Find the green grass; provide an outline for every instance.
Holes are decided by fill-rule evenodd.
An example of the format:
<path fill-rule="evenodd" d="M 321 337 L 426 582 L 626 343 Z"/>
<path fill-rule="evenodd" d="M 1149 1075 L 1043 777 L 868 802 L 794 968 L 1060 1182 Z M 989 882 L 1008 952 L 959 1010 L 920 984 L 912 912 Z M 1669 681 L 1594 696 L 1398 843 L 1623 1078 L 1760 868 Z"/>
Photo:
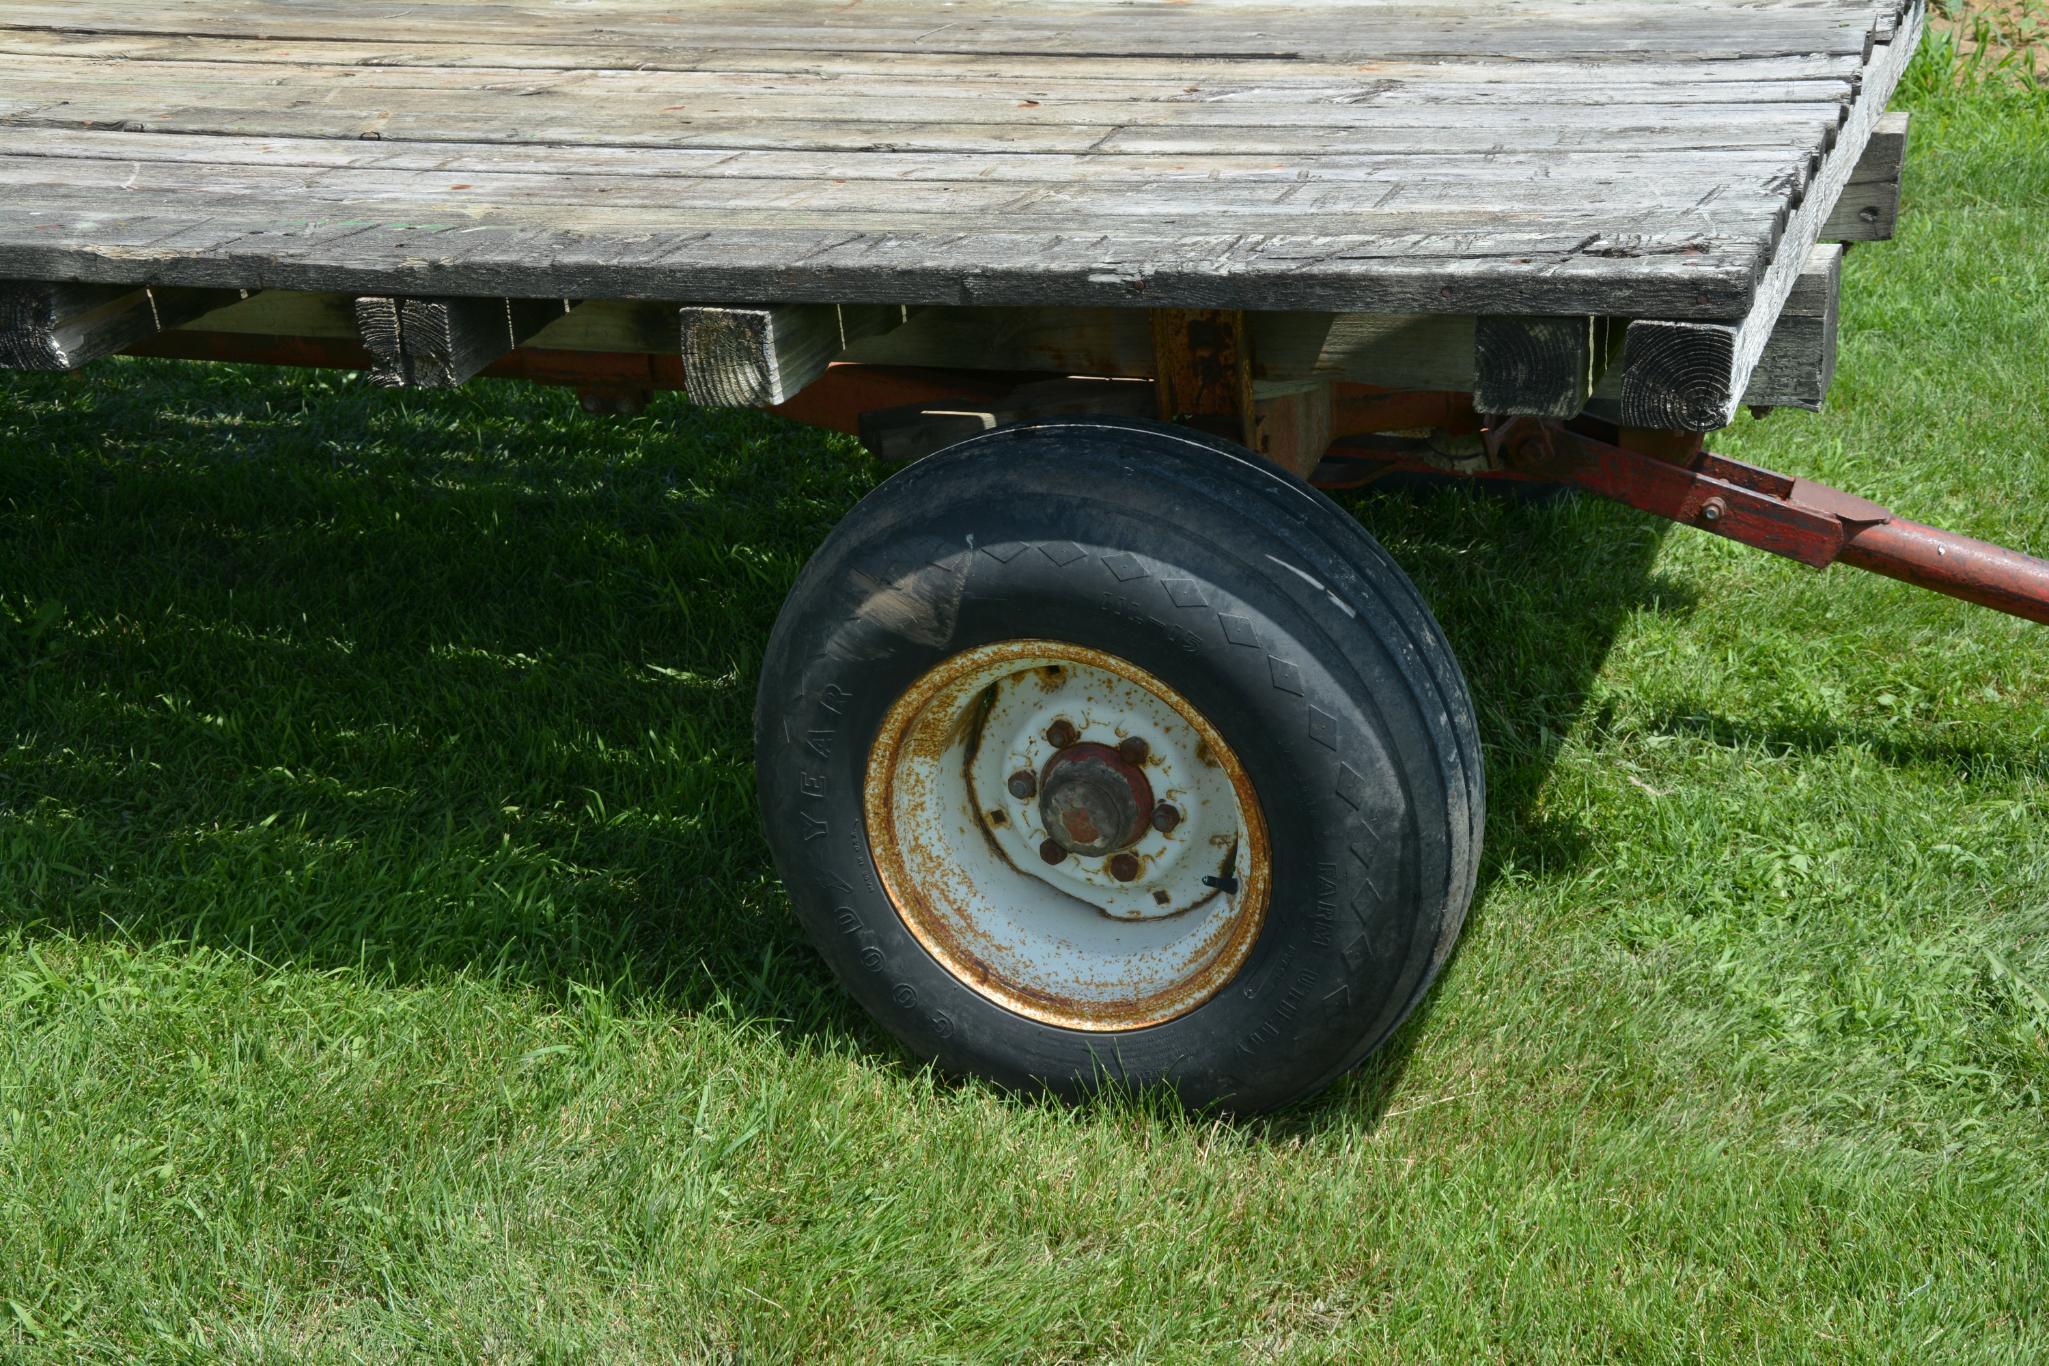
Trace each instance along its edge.
<path fill-rule="evenodd" d="M 1250 1126 L 1194 1120 L 1143 1099 L 1068 1111 L 925 1075 L 846 1005 L 794 931 L 751 812 L 750 699 L 765 632 L 804 555 L 879 473 L 849 441 L 667 405 L 639 424 L 592 425 L 563 393 L 488 384 L 446 397 L 391 396 L 350 378 L 123 363 L 0 389 L 0 1358 L 997 1359 L 1686 1358 L 2041 1359 L 2049 1343 L 2049 634 L 1849 570 L 1822 575 L 1605 506 L 1359 501 L 1356 512 L 1412 569 L 1466 659 L 1489 739 L 1490 841 L 1477 913 L 1441 987 L 1395 1047 L 1315 1105 Z M 2048 551 L 2049 103 L 2004 81 L 1956 87 L 1927 67 L 1910 95 L 1919 112 L 1902 237 L 1847 262 L 1843 367 L 1831 415 L 1744 423 L 1718 444 L 1737 456 L 1835 482 L 1937 523 Z"/>

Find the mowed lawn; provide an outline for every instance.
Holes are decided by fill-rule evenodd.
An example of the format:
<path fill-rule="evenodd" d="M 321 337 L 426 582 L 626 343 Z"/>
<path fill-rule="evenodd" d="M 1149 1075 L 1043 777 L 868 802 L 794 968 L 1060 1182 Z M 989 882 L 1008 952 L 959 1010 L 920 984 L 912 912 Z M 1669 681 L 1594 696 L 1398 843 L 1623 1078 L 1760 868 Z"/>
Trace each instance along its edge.
<path fill-rule="evenodd" d="M 1461 951 L 1398 1044 L 1318 1102 L 1257 1124 L 1188 1118 L 1149 1098 L 1070 1111 L 928 1076 L 843 1000 L 793 927 L 751 809 L 750 711 L 758 658 L 781 597 L 812 545 L 883 473 L 851 441 L 668 402 L 636 423 L 593 423 L 561 392 L 485 383 L 445 397 L 380 392 L 349 376 L 108 363 L 81 376 L 0 381 L 0 1358 L 1234 1360 L 1557 1358 L 2043 1359 L 2049 1324 L 2049 632 L 1847 570 L 1816 573 L 1590 501 L 1520 508 L 1456 497 L 1352 505 L 1415 574 L 1465 659 L 1486 729 L 1492 793 L 1483 887 Z M 1899 239 L 1849 256 L 1842 371 L 1829 415 L 1748 420 L 1717 443 L 1731 454 L 1852 488 L 1926 521 L 2049 552 L 2049 100 L 2028 93 L 1948 92 L 1933 62 L 1916 70 L 1909 208 Z"/>

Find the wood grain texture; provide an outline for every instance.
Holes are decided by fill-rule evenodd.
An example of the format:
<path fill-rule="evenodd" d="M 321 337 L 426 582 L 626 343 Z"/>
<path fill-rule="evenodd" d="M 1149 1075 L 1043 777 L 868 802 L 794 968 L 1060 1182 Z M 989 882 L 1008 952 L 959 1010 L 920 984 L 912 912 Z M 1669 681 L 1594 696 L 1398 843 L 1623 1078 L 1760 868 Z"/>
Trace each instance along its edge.
<path fill-rule="evenodd" d="M 0 282 L 0 369 L 60 372 L 72 370 L 164 330 L 190 322 L 242 299 L 240 291 L 193 289 L 157 289 L 99 285 Z"/>
<path fill-rule="evenodd" d="M 354 315 L 360 340 L 379 362 L 370 375 L 374 383 L 388 387 L 447 388 L 458 387 L 571 311 L 568 300 L 542 300 L 474 298 L 402 298 L 367 296 L 355 300 Z"/>
<path fill-rule="evenodd" d="M 788 402 L 815 380 L 856 340 L 885 333 L 902 325 L 907 314 L 902 307 L 784 304 L 753 307 L 684 306 L 678 311 L 679 343 L 688 397 L 704 407 L 769 407 Z"/>
<path fill-rule="evenodd" d="M 1616 353 L 1621 333 L 1608 319 L 1582 316 L 1549 318 L 1482 316 L 1475 323 L 1474 405 L 1482 413 L 1570 418 L 1581 413 Z"/>
<path fill-rule="evenodd" d="M 592 0 L 572 6 L 496 0 L 14 0 L 0 9 L 0 278 L 137 286 L 280 289 L 393 299 L 677 300 L 710 306 L 800 304 L 1232 309 L 1377 316 L 1621 317 L 1725 323 L 1777 309 L 1836 196 L 1883 181 L 1832 175 L 1919 29 L 1922 0 L 1435 0 L 869 0 L 856 6 L 804 0 Z M 451 332 L 448 374 L 473 360 Z"/>
<path fill-rule="evenodd" d="M 1835 371 L 1840 283 L 1845 251 L 1840 245 L 1824 243 L 1812 249 L 1741 401 L 1747 406 L 1761 408 L 1785 407 L 1819 412 L 1823 405 Z M 1589 409 L 1612 420 L 1620 420 L 1623 373 L 1619 364 L 1608 370 Z"/>
<path fill-rule="evenodd" d="M 1622 415 L 1625 426 L 1703 432 L 1718 429 L 1732 421 L 1808 258 L 1884 115 L 1884 104 L 1901 78 L 1926 18 L 1918 6 L 1907 13 L 1900 28 L 1867 70 L 1862 97 L 1851 109 L 1832 146 L 1765 257 L 1764 269 L 1748 312 L 1739 322 L 1723 323 L 1645 319 L 1631 323 L 1625 341 Z"/>
<path fill-rule="evenodd" d="M 1849 181 L 1822 231 L 1822 240 L 1832 242 L 1858 242 L 1891 240 L 1898 220 L 1911 114 L 1903 111 L 1886 113 L 1879 121 Z"/>

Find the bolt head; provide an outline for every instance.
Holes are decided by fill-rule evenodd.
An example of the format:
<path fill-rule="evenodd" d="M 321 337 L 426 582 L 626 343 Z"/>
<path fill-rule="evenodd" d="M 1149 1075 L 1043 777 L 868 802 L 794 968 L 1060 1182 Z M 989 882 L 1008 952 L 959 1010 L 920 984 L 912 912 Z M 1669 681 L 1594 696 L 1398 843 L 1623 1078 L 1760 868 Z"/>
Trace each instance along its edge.
<path fill-rule="evenodd" d="M 1007 785 L 1008 790 L 1013 797 L 1022 800 L 1027 800 L 1037 795 L 1038 786 L 1036 775 L 1028 770 L 1020 770 L 1009 777 Z"/>
<path fill-rule="evenodd" d="M 1055 840 L 1047 839 L 1040 846 L 1040 854 L 1043 861 L 1049 865 L 1057 865 L 1065 861 L 1068 856 L 1067 850 Z"/>
<path fill-rule="evenodd" d="M 1121 741 L 1117 748 L 1120 756 L 1125 762 L 1134 765 L 1143 764 L 1150 752 L 1148 741 L 1138 736 L 1131 736 Z"/>
<path fill-rule="evenodd" d="M 1170 804 L 1161 803 L 1154 806 L 1150 824 L 1157 831 L 1163 834 L 1171 833 L 1181 822 L 1182 816 L 1178 809 Z"/>
<path fill-rule="evenodd" d="M 1113 877 L 1120 882 L 1131 882 L 1137 880 L 1142 870 L 1141 862 L 1135 855 L 1127 853 L 1117 855 L 1110 860 L 1109 869 Z"/>
<path fill-rule="evenodd" d="M 1072 746 L 1079 740 L 1079 733 L 1071 722 L 1063 718 L 1053 722 L 1046 731 L 1046 740 L 1057 748 L 1064 749 Z"/>

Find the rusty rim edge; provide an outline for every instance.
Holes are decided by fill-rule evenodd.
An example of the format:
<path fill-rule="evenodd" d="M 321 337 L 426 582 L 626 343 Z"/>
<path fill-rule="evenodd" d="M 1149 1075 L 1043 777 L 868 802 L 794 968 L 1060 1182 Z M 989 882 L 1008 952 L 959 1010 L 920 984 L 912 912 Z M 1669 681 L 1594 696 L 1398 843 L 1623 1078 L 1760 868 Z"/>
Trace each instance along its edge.
<path fill-rule="evenodd" d="M 1069 642 L 1038 638 L 983 645 L 948 657 L 922 675 L 889 708 L 870 748 L 862 797 L 869 849 L 884 891 L 904 926 L 941 967 L 965 986 L 1010 1011 L 1049 1025 L 1091 1033 L 1131 1033 L 1180 1019 L 1223 992 L 1243 966 L 1263 930 L 1271 902 L 1271 848 L 1263 810 L 1252 782 L 1235 752 L 1205 716 L 1174 689 L 1149 672 L 1112 654 Z M 919 894 L 896 830 L 894 792 L 896 769 L 912 730 L 933 700 L 968 674 L 1005 661 L 1064 660 L 1104 670 L 1152 693 L 1194 730 L 1231 780 L 1243 825 L 1239 854 L 1239 904 L 1218 951 L 1188 979 L 1114 1008 L 1080 1009 L 1072 1002 L 1007 979 L 959 943 Z"/>

